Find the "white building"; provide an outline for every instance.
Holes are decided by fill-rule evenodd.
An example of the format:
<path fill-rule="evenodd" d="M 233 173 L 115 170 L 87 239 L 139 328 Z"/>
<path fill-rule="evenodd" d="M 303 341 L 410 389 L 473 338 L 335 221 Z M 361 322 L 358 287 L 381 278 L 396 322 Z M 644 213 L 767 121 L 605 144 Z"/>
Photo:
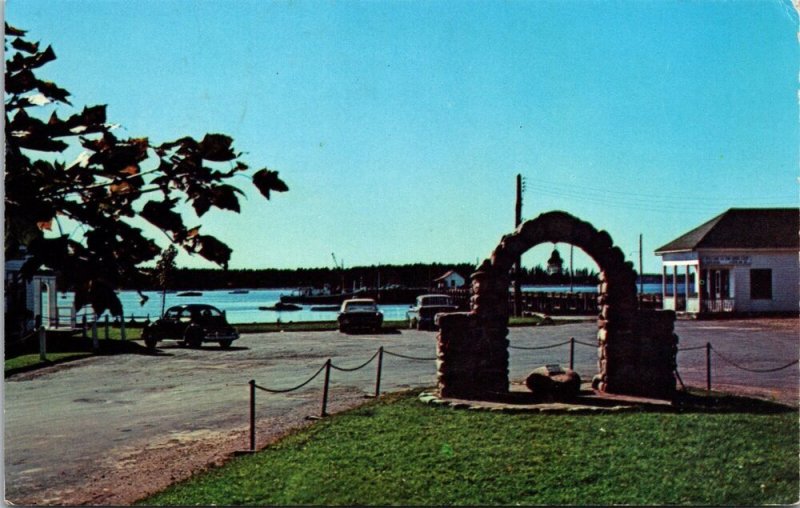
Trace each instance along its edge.
<path fill-rule="evenodd" d="M 444 289 L 448 289 L 459 288 L 465 285 L 466 279 L 458 273 L 453 270 L 449 270 L 449 271 L 434 280 L 437 288 Z"/>
<path fill-rule="evenodd" d="M 58 315 L 56 277 L 53 272 L 45 268 L 36 272 L 29 281 L 22 278 L 21 269 L 26 260 L 10 260 L 5 262 L 4 293 L 6 328 L 6 334 L 22 336 L 33 330 L 40 325 L 51 327 L 57 324 Z"/>
<path fill-rule="evenodd" d="M 657 249 L 654 253 L 662 257 L 662 288 L 664 309 L 696 314 L 732 312 L 751 313 L 796 312 L 800 309 L 800 261 L 798 257 L 800 246 L 800 209 L 734 209 L 729 210 Z"/>

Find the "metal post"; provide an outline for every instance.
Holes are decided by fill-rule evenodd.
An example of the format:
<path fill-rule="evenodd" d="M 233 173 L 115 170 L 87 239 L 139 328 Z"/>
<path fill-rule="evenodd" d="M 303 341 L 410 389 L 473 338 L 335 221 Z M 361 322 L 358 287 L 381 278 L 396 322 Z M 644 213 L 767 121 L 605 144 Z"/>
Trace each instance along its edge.
<path fill-rule="evenodd" d="M 107 341 L 110 337 L 109 330 L 109 316 L 110 315 L 106 314 L 105 319 L 105 338 Z"/>
<path fill-rule="evenodd" d="M 39 335 L 39 356 L 41 361 L 46 361 L 46 331 L 44 326 L 41 326 L 38 331 Z"/>
<path fill-rule="evenodd" d="M 380 392 L 380 388 L 382 369 L 383 354 L 384 350 L 383 345 L 379 349 L 377 368 L 376 382 L 375 391 L 375 398 L 379 397 Z"/>
<path fill-rule="evenodd" d="M 515 316 L 521 316 L 522 312 L 521 275 L 521 254 L 515 261 L 513 269 L 514 271 L 513 296 L 514 307 L 513 311 Z M 522 175 L 517 173 L 516 180 L 516 193 L 515 216 L 515 228 L 519 227 L 522 221 Z"/>
<path fill-rule="evenodd" d="M 84 338 L 84 339 L 88 337 L 87 330 L 87 320 L 86 315 L 84 312 L 82 319 L 82 338 Z"/>
<path fill-rule="evenodd" d="M 255 451 L 255 387 L 255 380 L 249 380 L 250 390 L 250 451 L 253 452 Z"/>
<path fill-rule="evenodd" d="M 643 250 L 642 235 L 640 232 L 639 239 L 639 290 L 640 300 L 641 302 L 641 297 L 644 293 L 643 288 Z"/>
<path fill-rule="evenodd" d="M 329 384 L 331 365 L 331 359 L 327 359 L 325 366 L 325 373 L 322 405 L 320 418 L 327 416 L 327 403 L 329 388 Z"/>
<path fill-rule="evenodd" d="M 120 315 L 120 326 L 121 340 L 124 341 L 126 340 L 126 331 L 125 326 L 124 315 Z"/>
<path fill-rule="evenodd" d="M 710 343 L 707 343 L 706 348 L 706 364 L 707 374 L 706 379 L 707 383 L 707 391 L 710 392 L 711 390 L 711 351 L 712 347 Z"/>
<path fill-rule="evenodd" d="M 574 337 L 570 337 L 570 349 L 569 364 L 569 368 L 570 370 L 574 370 L 574 357 L 575 345 L 575 341 Z"/>
<path fill-rule="evenodd" d="M 93 348 L 94 350 L 98 350 L 99 348 L 98 336 L 97 329 L 97 320 L 95 319 L 92 323 L 92 332 L 91 332 Z"/>

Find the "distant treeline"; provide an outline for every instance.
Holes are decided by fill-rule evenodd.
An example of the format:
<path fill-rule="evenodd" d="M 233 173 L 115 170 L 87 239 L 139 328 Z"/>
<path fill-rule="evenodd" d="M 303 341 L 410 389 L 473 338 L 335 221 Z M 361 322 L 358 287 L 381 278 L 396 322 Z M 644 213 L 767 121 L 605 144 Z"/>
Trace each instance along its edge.
<path fill-rule="evenodd" d="M 169 288 L 177 290 L 194 289 L 267 288 L 323 287 L 327 285 L 334 291 L 342 287 L 349 291 L 354 287 L 383 287 L 391 285 L 410 287 L 431 287 L 435 285 L 434 279 L 453 269 L 468 280 L 470 276 L 475 270 L 475 265 L 470 263 L 445 264 L 441 263 L 417 263 L 415 264 L 354 267 L 341 270 L 334 268 L 262 269 L 177 269 L 172 273 Z M 521 284 L 556 285 L 570 283 L 570 276 L 567 270 L 559 274 L 550 274 L 541 266 L 535 266 L 530 268 L 522 267 Z M 593 285 L 598 283 L 597 271 L 584 268 L 575 270 L 571 282 L 576 285 Z M 660 281 L 660 277 L 656 275 L 645 276 L 645 281 Z M 154 277 L 150 286 L 142 289 L 157 290 L 157 284 Z"/>

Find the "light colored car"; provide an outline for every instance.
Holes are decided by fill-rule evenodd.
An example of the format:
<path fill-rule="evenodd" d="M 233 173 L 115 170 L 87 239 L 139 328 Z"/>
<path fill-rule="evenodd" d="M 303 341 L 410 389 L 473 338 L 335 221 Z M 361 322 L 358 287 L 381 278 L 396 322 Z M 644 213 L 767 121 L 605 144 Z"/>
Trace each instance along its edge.
<path fill-rule="evenodd" d="M 436 325 L 434 319 L 437 313 L 455 312 L 459 309 L 454 303 L 450 296 L 439 294 L 425 294 L 417 297 L 414 305 L 408 310 L 406 314 L 409 324 L 409 328 L 415 328 L 419 330 L 430 329 L 435 329 Z"/>
<path fill-rule="evenodd" d="M 358 329 L 364 329 L 376 332 L 381 330 L 383 319 L 383 314 L 378 308 L 375 300 L 366 298 L 359 298 L 346 300 L 342 303 L 339 314 L 337 318 L 339 331 L 345 333 Z"/>

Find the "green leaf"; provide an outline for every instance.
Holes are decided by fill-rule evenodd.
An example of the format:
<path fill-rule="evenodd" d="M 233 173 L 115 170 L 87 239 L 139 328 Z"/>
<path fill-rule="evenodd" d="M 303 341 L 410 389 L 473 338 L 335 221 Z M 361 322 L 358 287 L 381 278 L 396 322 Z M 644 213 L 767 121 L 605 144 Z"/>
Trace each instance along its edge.
<path fill-rule="evenodd" d="M 172 210 L 174 204 L 174 200 L 168 200 L 164 201 L 150 201 L 145 204 L 140 215 L 154 225 L 167 231 L 178 232 L 184 228 L 182 219 L 180 215 Z"/>
<path fill-rule="evenodd" d="M 199 145 L 200 153 L 203 159 L 218 162 L 224 162 L 232 160 L 236 158 L 236 154 L 232 151 L 232 145 L 233 141 L 231 137 L 221 134 L 207 134 Z"/>
<path fill-rule="evenodd" d="M 32 43 L 25 40 L 21 38 L 17 38 L 12 41 L 12 47 L 20 51 L 32 54 L 38 52 L 38 43 Z"/>
<path fill-rule="evenodd" d="M 241 211 L 236 193 L 242 194 L 240 190 L 230 185 L 220 185 L 215 187 L 211 190 L 212 196 L 213 194 L 212 201 L 213 205 L 221 209 L 225 209 L 234 211 L 238 213 Z"/>
<path fill-rule="evenodd" d="M 5 25 L 5 35 L 8 36 L 15 36 L 20 37 L 24 36 L 27 32 L 27 31 L 19 29 L 11 25 L 6 22 Z"/>
<path fill-rule="evenodd" d="M 264 196 L 269 200 L 271 191 L 284 192 L 289 190 L 288 186 L 279 178 L 277 171 L 269 170 L 266 168 L 260 170 L 253 175 L 253 183 Z"/>
<path fill-rule="evenodd" d="M 196 238 L 200 245 L 199 255 L 226 268 L 230 258 L 232 250 L 225 244 L 214 237 L 209 235 L 198 235 Z"/>

